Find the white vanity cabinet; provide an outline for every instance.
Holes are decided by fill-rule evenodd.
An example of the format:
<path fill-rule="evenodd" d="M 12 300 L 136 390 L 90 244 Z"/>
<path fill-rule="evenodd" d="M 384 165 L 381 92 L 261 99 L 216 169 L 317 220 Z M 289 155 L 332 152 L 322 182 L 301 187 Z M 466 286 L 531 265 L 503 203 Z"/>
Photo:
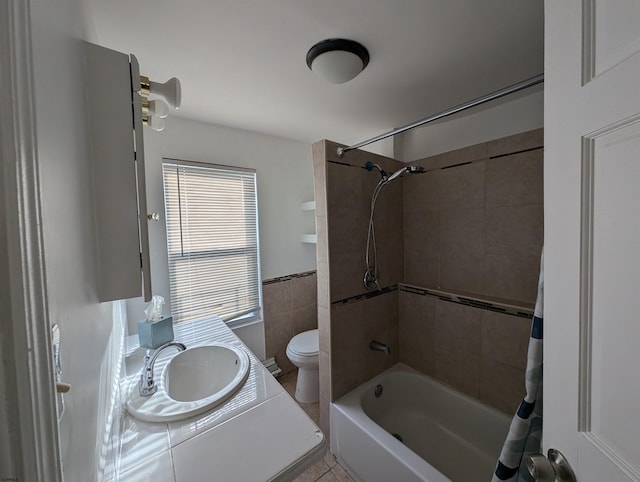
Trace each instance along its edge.
<path fill-rule="evenodd" d="M 86 43 L 86 71 L 89 95 L 88 102 L 91 139 L 91 160 L 93 185 L 94 221 L 97 243 L 96 255 L 99 268 L 97 292 L 100 302 L 144 296 L 147 302 L 151 297 L 150 272 L 144 166 L 143 129 L 140 91 L 140 75 L 137 61 L 135 57 L 92 44 Z"/>

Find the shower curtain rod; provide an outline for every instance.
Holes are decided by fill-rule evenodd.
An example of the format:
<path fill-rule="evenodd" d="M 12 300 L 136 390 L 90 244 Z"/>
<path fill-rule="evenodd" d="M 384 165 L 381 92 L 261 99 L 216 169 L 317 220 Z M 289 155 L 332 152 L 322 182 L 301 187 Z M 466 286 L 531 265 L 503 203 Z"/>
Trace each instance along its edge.
<path fill-rule="evenodd" d="M 346 147 L 341 147 L 337 148 L 337 157 L 341 157 L 347 152 L 398 134 L 465 110 L 519 91 L 538 84 L 544 82 L 544 73 L 533 77 L 491 93 L 459 105 L 413 123 L 393 130 L 353 145 Z"/>

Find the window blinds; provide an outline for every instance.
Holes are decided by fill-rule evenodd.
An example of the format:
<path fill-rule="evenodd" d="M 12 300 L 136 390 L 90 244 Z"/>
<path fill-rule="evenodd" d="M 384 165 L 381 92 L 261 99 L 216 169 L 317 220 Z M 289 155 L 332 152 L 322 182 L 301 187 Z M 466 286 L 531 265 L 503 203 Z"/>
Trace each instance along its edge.
<path fill-rule="evenodd" d="M 176 321 L 183 321 L 216 314 L 226 321 L 260 309 L 257 219 L 256 182 L 255 171 L 164 159 L 163 170 L 172 315 Z"/>

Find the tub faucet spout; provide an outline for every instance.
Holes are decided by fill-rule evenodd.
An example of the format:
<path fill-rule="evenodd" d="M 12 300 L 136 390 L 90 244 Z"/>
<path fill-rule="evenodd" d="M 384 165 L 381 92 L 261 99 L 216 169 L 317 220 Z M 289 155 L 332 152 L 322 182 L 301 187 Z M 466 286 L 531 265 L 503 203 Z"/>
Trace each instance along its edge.
<path fill-rule="evenodd" d="M 387 344 L 382 343 L 375 340 L 372 340 L 369 344 L 370 349 L 383 352 L 388 355 L 390 354 L 391 350 L 390 346 Z"/>
<path fill-rule="evenodd" d="M 180 351 L 186 350 L 186 346 L 184 344 L 177 342 L 169 342 L 159 347 L 152 356 L 151 350 L 147 350 L 144 367 L 140 375 L 139 388 L 140 397 L 148 397 L 156 393 L 157 387 L 153 375 L 154 364 L 160 352 L 166 348 L 174 346 Z"/>

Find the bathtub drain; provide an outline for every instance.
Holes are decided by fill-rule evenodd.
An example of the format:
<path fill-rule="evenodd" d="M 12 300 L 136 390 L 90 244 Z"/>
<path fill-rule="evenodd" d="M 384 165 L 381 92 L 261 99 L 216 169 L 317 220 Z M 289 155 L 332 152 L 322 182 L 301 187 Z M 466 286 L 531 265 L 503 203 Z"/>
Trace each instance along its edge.
<path fill-rule="evenodd" d="M 383 388 L 382 385 L 378 384 L 375 388 L 375 392 L 374 393 L 376 398 L 380 397 L 381 396 L 383 392 Z"/>

